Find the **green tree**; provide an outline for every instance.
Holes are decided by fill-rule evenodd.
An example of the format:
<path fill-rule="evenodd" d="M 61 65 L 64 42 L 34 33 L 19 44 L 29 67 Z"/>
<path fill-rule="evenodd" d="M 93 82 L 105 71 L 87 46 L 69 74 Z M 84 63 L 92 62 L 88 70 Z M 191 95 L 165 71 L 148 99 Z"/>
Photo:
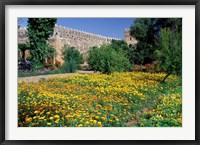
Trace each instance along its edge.
<path fill-rule="evenodd" d="M 128 59 L 124 54 L 122 51 L 117 51 L 114 49 L 113 49 L 111 44 L 106 44 L 108 45 L 102 45 L 100 48 L 94 47 L 89 51 L 89 55 L 88 62 L 89 65 L 93 70 L 108 74 L 109 74 L 116 71 L 118 72 L 122 72 L 130 68 L 130 63 Z"/>
<path fill-rule="evenodd" d="M 156 59 L 154 54 L 155 50 L 159 48 L 160 38 L 161 29 L 165 28 L 169 28 L 170 30 L 174 32 L 176 31 L 181 33 L 182 29 L 182 19 L 180 18 L 138 18 L 138 20 L 137 18 L 132 26 L 131 25 L 130 31 L 131 35 L 135 37 L 138 41 L 138 42 L 136 45 L 135 52 L 134 56 L 135 58 L 134 62 L 137 64 L 142 64 L 151 63 Z"/>
<path fill-rule="evenodd" d="M 136 48 L 128 46 L 128 44 L 123 40 L 112 40 L 112 44 L 111 42 L 112 48 L 116 51 L 122 51 L 129 60 L 131 64 L 134 64 L 134 53 L 135 55 L 134 50 Z"/>
<path fill-rule="evenodd" d="M 28 34 L 30 46 L 30 52 L 33 65 L 34 68 L 37 69 L 41 68 L 43 65 L 44 60 L 49 56 L 49 55 L 48 51 L 52 49 L 47 42 L 48 38 L 53 34 L 54 27 L 56 22 L 56 18 L 29 18 L 28 21 Z"/>
<path fill-rule="evenodd" d="M 160 66 L 165 73 L 167 73 L 167 74 L 162 81 L 163 82 L 165 82 L 166 79 L 170 74 L 174 73 L 177 75 L 181 76 L 182 72 L 182 34 L 179 32 L 174 32 L 168 28 L 163 28 L 165 29 L 161 29 L 160 40 L 160 49 L 156 50 L 155 53 L 156 56 L 159 61 Z"/>
<path fill-rule="evenodd" d="M 62 67 L 62 70 L 65 72 L 70 73 L 74 72 L 81 67 L 80 66 L 80 65 L 83 61 L 83 57 L 78 50 L 77 50 L 73 47 L 67 46 L 69 45 L 64 45 L 62 52 L 64 61 L 64 63 Z"/>
<path fill-rule="evenodd" d="M 135 37 L 138 41 L 138 42 L 136 45 L 135 52 L 134 57 L 135 55 L 135 64 L 142 64 L 151 63 L 155 59 L 153 54 L 156 47 L 158 37 L 157 36 L 157 29 L 155 26 L 156 21 L 155 19 L 145 18 L 137 18 L 134 23 L 131 27 L 130 30 L 131 35 Z"/>
<path fill-rule="evenodd" d="M 128 48 L 128 47 L 127 43 L 123 40 L 112 40 L 112 43 L 111 44 L 113 49 L 117 51 L 122 50 L 126 51 Z"/>
<path fill-rule="evenodd" d="M 181 33 L 182 31 L 182 19 L 180 18 L 156 18 L 156 23 L 158 31 L 159 31 L 163 28 L 168 28 L 172 31 L 176 31 Z"/>

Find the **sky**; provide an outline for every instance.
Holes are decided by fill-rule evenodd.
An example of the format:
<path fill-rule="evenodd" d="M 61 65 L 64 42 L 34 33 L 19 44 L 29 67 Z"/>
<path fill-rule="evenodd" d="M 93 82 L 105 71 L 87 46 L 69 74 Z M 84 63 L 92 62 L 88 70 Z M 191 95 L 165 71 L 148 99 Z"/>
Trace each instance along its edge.
<path fill-rule="evenodd" d="M 57 20 L 57 24 L 60 26 L 66 27 L 92 33 L 95 34 L 103 35 L 104 36 L 117 38 L 122 39 L 124 38 L 124 29 L 127 28 L 128 28 L 134 23 L 135 19 L 133 18 L 58 18 Z M 22 27 L 27 27 L 27 22 L 28 18 L 21 18 L 20 25 Z"/>

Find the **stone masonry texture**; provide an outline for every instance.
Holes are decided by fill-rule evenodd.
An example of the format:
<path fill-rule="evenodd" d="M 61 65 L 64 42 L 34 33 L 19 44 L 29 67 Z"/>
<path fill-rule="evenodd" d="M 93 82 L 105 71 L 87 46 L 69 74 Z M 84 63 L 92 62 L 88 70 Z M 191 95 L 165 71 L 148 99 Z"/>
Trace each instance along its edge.
<path fill-rule="evenodd" d="M 112 42 L 112 40 L 120 40 L 120 39 L 103 36 L 86 32 L 74 29 L 68 28 L 63 27 L 56 24 L 54 28 L 54 31 L 52 37 L 50 37 L 48 41 L 51 46 L 55 48 L 57 53 L 56 60 L 62 63 L 64 62 L 62 58 L 62 50 L 64 45 L 66 44 L 80 51 L 81 55 L 82 53 L 85 59 L 86 55 L 87 57 L 87 53 L 90 48 L 94 46 L 100 47 L 102 44 L 108 44 Z M 19 29 L 18 30 L 18 43 L 24 43 L 28 42 L 28 37 L 26 33 L 27 30 L 25 28 L 21 28 Z M 129 29 L 125 29 L 124 36 L 124 40 L 126 41 L 128 45 L 133 45 L 138 42 L 136 40 L 136 39 L 129 35 Z"/>

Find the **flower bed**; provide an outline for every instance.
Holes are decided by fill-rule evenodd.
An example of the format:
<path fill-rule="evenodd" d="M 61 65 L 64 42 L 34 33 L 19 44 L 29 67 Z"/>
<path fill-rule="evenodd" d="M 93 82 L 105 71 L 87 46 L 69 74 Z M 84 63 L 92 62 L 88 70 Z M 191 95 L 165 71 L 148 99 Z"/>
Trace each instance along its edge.
<path fill-rule="evenodd" d="M 37 83 L 29 83 L 19 82 L 18 87 L 18 126 L 21 127 L 97 127 L 117 127 L 140 126 L 182 126 L 182 87 L 181 80 L 175 76 L 170 76 L 166 81 L 166 83 L 159 83 L 166 74 L 155 74 L 130 72 L 128 73 L 114 73 L 110 75 L 98 74 L 76 74 L 60 78 L 53 78 L 46 80 L 42 80 Z"/>

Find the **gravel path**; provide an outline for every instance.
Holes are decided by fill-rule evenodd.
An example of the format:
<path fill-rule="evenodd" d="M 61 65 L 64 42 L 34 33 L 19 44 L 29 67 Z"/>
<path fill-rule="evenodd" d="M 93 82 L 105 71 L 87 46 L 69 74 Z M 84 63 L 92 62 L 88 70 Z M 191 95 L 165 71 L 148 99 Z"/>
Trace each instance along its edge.
<path fill-rule="evenodd" d="M 79 71 L 75 73 L 58 74 L 46 75 L 33 76 L 27 77 L 22 77 L 18 78 L 18 83 L 19 81 L 28 82 L 32 82 L 36 83 L 41 79 L 43 78 L 46 79 L 54 77 L 63 77 L 75 74 L 92 74 L 95 72 L 91 71 Z"/>

